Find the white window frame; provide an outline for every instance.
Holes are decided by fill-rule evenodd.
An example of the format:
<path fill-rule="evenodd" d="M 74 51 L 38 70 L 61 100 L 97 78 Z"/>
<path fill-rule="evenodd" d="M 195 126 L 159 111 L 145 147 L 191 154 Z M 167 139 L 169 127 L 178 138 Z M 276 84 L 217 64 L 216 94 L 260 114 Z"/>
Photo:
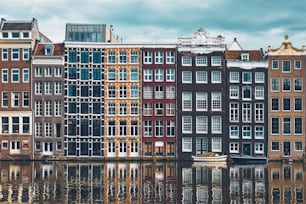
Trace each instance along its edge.
<path fill-rule="evenodd" d="M 208 82 L 208 76 L 207 71 L 196 71 L 196 83 L 199 84 L 207 84 Z"/>
<path fill-rule="evenodd" d="M 196 116 L 196 133 L 199 134 L 207 134 L 208 132 L 208 120 L 207 116 Z"/>
<path fill-rule="evenodd" d="M 230 91 L 229 96 L 230 94 L 230 99 L 239 99 L 239 89 L 240 91 L 239 86 L 230 86 Z"/>
<path fill-rule="evenodd" d="M 211 133 L 214 134 L 222 134 L 222 116 L 212 116 L 211 119 Z"/>
<path fill-rule="evenodd" d="M 254 127 L 255 131 L 254 129 L 255 133 L 255 139 L 264 139 L 265 135 L 264 128 L 264 126 L 261 126 L 257 125 Z"/>
<path fill-rule="evenodd" d="M 265 83 L 265 73 L 263 72 L 255 72 L 255 83 Z"/>
<path fill-rule="evenodd" d="M 192 111 L 192 92 L 182 92 L 182 110 L 185 111 Z"/>
<path fill-rule="evenodd" d="M 153 78 L 153 70 L 151 69 L 144 69 L 143 74 L 144 72 L 144 82 L 152 82 Z"/>
<path fill-rule="evenodd" d="M 167 51 L 166 54 L 166 64 L 175 64 L 175 52 L 173 51 Z"/>
<path fill-rule="evenodd" d="M 190 56 L 182 56 L 181 61 L 182 66 L 192 66 L 192 57 Z"/>
<path fill-rule="evenodd" d="M 207 66 L 208 65 L 208 61 L 207 56 L 196 56 L 196 66 Z"/>
<path fill-rule="evenodd" d="M 222 81 L 222 75 L 221 71 L 212 71 L 211 74 L 211 83 L 213 84 L 217 83 L 221 83 Z"/>
<path fill-rule="evenodd" d="M 222 138 L 220 137 L 212 137 L 212 145 L 211 143 L 212 147 L 212 152 L 222 152 Z"/>
<path fill-rule="evenodd" d="M 238 139 L 239 137 L 239 125 L 230 125 L 229 128 L 229 137 L 231 138 Z M 235 132 L 235 134 L 231 134 L 234 133 Z"/>
<path fill-rule="evenodd" d="M 182 152 L 192 152 L 192 138 L 190 137 L 182 137 Z"/>
<path fill-rule="evenodd" d="M 185 134 L 192 134 L 192 116 L 182 116 L 182 133 Z"/>
<path fill-rule="evenodd" d="M 229 145 L 229 152 L 232 153 L 239 153 L 239 143 L 237 142 L 230 142 Z"/>
<path fill-rule="evenodd" d="M 221 66 L 222 62 L 221 61 L 221 56 L 211 56 L 211 66 Z"/>
<path fill-rule="evenodd" d="M 211 92 L 211 110 L 214 111 L 222 111 L 222 93 L 220 92 Z"/>
<path fill-rule="evenodd" d="M 208 109 L 208 96 L 207 92 L 196 92 L 196 111 L 207 111 Z"/>
<path fill-rule="evenodd" d="M 155 51 L 155 64 L 163 64 L 164 62 L 164 52 L 162 51 Z"/>
<path fill-rule="evenodd" d="M 169 82 L 175 82 L 175 69 L 166 69 L 166 81 Z"/>
<path fill-rule="evenodd" d="M 260 143 L 256 142 L 254 145 L 254 153 L 257 154 L 263 154 L 264 152 L 264 143 Z"/>
<path fill-rule="evenodd" d="M 263 100 L 264 98 L 264 86 L 256 86 L 255 89 L 255 99 L 258 99 Z"/>

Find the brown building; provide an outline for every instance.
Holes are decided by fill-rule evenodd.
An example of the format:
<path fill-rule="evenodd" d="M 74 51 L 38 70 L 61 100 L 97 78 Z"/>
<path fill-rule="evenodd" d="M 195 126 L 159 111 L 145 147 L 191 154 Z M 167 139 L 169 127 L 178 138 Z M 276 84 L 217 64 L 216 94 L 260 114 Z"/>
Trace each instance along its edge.
<path fill-rule="evenodd" d="M 34 111 L 33 115 L 34 121 L 33 131 L 34 135 L 34 157 L 39 160 L 43 157 L 53 157 L 60 159 L 63 155 L 63 145 L 64 121 L 63 117 L 64 113 L 64 68 L 64 51 L 63 44 L 39 43 L 36 47 L 32 59 L 32 71 L 31 75 L 32 81 L 32 106 Z"/>
<path fill-rule="evenodd" d="M 40 39 L 40 35 L 36 19 L 29 21 L 8 21 L 4 19 L 1 19 L 0 30 L 0 70 L 1 88 L 0 121 L 0 139 L 1 143 L 0 154 L 0 159 L 12 159 L 17 157 L 30 158 L 32 151 L 32 121 L 31 98 L 31 83 L 30 79 L 31 71 L 31 54 L 36 42 Z"/>
<path fill-rule="evenodd" d="M 284 41 L 279 48 L 273 49 L 270 46 L 268 50 L 269 72 L 269 81 L 268 85 L 269 99 L 269 133 L 268 154 L 269 160 L 302 160 L 305 153 L 305 112 L 305 93 L 305 65 L 306 53 L 304 48 L 300 49 L 295 48 L 286 35 Z"/>

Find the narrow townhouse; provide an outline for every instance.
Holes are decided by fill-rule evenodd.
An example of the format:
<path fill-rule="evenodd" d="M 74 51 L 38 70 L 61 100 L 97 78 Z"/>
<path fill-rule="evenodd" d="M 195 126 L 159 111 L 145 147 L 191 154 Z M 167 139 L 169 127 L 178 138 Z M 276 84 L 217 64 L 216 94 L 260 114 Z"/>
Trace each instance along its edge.
<path fill-rule="evenodd" d="M 229 156 L 234 160 L 240 162 L 266 162 L 267 157 L 268 125 L 268 102 L 268 90 L 267 86 L 268 78 L 268 64 L 264 57 L 264 53 L 261 49 L 257 50 L 243 50 L 236 38 L 234 38 L 234 41 L 231 45 L 225 52 L 227 67 L 227 83 L 228 101 L 227 101 L 229 121 L 227 125 L 227 130 L 229 137 Z"/>
<path fill-rule="evenodd" d="M 33 116 L 34 144 L 34 158 L 37 159 L 47 158 L 58 159 L 62 159 L 64 155 L 63 147 L 64 147 L 64 103 L 64 47 L 63 43 L 38 43 L 34 51 L 32 58 L 32 70 L 31 74 L 32 82 L 32 88 L 31 92 Z"/>
<path fill-rule="evenodd" d="M 284 40 L 279 48 L 274 49 L 270 47 L 268 49 L 269 75 L 268 91 L 269 97 L 268 101 L 269 105 L 269 122 L 268 120 L 269 130 L 268 136 L 269 140 L 268 147 L 268 152 L 269 160 L 303 160 L 305 153 L 305 90 L 305 71 L 306 53 L 304 47 L 300 49 L 293 46 L 293 45 L 289 40 L 288 36 L 285 36 Z"/>

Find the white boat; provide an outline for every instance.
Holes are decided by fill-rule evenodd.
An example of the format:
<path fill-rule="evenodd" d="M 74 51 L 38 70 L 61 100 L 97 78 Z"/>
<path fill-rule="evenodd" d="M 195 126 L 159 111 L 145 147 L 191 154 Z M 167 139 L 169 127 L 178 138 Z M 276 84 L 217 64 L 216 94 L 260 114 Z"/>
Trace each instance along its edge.
<path fill-rule="evenodd" d="M 212 156 L 200 155 L 192 155 L 193 160 L 195 161 L 204 162 L 226 162 L 228 157 L 227 155 L 220 155 L 216 154 Z"/>

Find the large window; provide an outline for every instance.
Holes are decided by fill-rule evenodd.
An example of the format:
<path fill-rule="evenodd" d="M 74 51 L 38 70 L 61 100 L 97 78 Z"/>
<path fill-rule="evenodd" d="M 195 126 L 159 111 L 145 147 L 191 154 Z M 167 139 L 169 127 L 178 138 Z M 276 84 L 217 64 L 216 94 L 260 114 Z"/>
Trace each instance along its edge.
<path fill-rule="evenodd" d="M 242 82 L 245 83 L 249 83 L 247 84 L 252 83 L 252 73 L 250 72 L 243 72 L 242 74 L 243 78 L 242 76 Z"/>
<path fill-rule="evenodd" d="M 151 120 L 148 120 L 144 121 L 144 135 L 145 137 L 152 136 L 153 132 L 152 121 Z"/>
<path fill-rule="evenodd" d="M 296 98 L 294 99 L 295 103 L 294 106 L 295 104 L 295 109 L 293 110 L 297 111 L 301 111 L 303 106 L 302 103 L 303 105 L 302 100 L 302 98 Z"/>
<path fill-rule="evenodd" d="M 271 91 L 275 92 L 280 90 L 279 85 L 279 78 L 271 78 Z"/>
<path fill-rule="evenodd" d="M 152 52 L 150 51 L 145 51 L 144 54 L 144 64 L 152 64 Z"/>
<path fill-rule="evenodd" d="M 7 61 L 8 59 L 8 48 L 2 48 L 2 61 Z"/>
<path fill-rule="evenodd" d="M 262 103 L 256 103 L 255 106 L 255 121 L 258 122 L 264 122 L 264 104 Z"/>
<path fill-rule="evenodd" d="M 166 115 L 169 116 L 174 116 L 175 114 L 175 106 L 176 108 L 175 103 L 167 103 L 166 106 Z"/>
<path fill-rule="evenodd" d="M 121 51 L 120 53 L 119 51 L 119 64 L 126 64 L 127 62 L 127 53 L 125 51 Z"/>
<path fill-rule="evenodd" d="M 196 56 L 196 66 L 207 66 L 207 56 Z"/>
<path fill-rule="evenodd" d="M 207 71 L 196 71 L 196 83 L 200 84 L 207 83 L 208 81 Z"/>
<path fill-rule="evenodd" d="M 208 131 L 207 120 L 207 116 L 197 116 L 196 119 L 196 133 L 207 133 Z"/>
<path fill-rule="evenodd" d="M 264 126 L 255 126 L 255 139 L 264 139 Z"/>
<path fill-rule="evenodd" d="M 15 61 L 19 60 L 19 48 L 12 48 L 11 57 L 12 60 Z"/>
<path fill-rule="evenodd" d="M 144 82 L 151 82 L 153 78 L 153 70 L 149 69 L 144 69 Z"/>
<path fill-rule="evenodd" d="M 239 81 L 239 72 L 230 72 L 230 82 L 233 83 L 239 83 L 240 79 Z"/>
<path fill-rule="evenodd" d="M 214 134 L 221 134 L 222 132 L 222 117 L 220 116 L 212 116 L 211 119 L 211 132 Z"/>
<path fill-rule="evenodd" d="M 144 86 L 143 89 L 143 98 L 146 99 L 152 99 L 153 97 L 153 87 L 151 86 Z"/>
<path fill-rule="evenodd" d="M 242 126 L 242 138 L 247 139 L 251 139 L 252 135 L 252 127 L 250 126 Z"/>
<path fill-rule="evenodd" d="M 75 51 L 69 51 L 68 54 L 68 62 L 71 63 L 76 63 L 77 61 L 77 52 Z"/>
<path fill-rule="evenodd" d="M 149 116 L 153 115 L 153 108 L 151 103 L 144 103 L 143 108 L 143 115 L 145 116 Z"/>
<path fill-rule="evenodd" d="M 187 83 L 191 84 L 192 82 L 192 72 L 190 71 L 183 71 L 182 74 L 182 83 Z"/>
<path fill-rule="evenodd" d="M 242 121 L 245 122 L 252 122 L 252 104 L 250 103 L 243 103 L 242 106 Z"/>
<path fill-rule="evenodd" d="M 156 103 L 155 106 L 155 115 L 158 116 L 163 116 L 164 114 L 164 104 L 162 103 Z"/>
<path fill-rule="evenodd" d="M 283 84 L 282 89 L 284 91 L 290 91 L 291 89 L 291 79 L 289 78 L 283 78 L 282 81 L 283 82 L 282 86 Z"/>
<path fill-rule="evenodd" d="M 138 64 L 139 62 L 139 56 L 138 58 L 139 53 L 136 51 L 132 51 L 130 57 L 130 63 L 133 64 Z"/>
<path fill-rule="evenodd" d="M 222 109 L 222 97 L 221 92 L 212 92 L 211 95 L 211 110 L 214 111 L 221 111 Z"/>
<path fill-rule="evenodd" d="M 290 60 L 283 60 L 282 63 L 282 72 L 286 73 L 290 73 L 291 71 Z"/>
<path fill-rule="evenodd" d="M 191 66 L 192 64 L 192 57 L 190 56 L 182 56 L 182 66 Z"/>
<path fill-rule="evenodd" d="M 2 69 L 2 83 L 7 83 L 9 78 L 9 73 L 8 69 Z"/>
<path fill-rule="evenodd" d="M 114 116 L 116 113 L 116 104 L 114 103 L 109 103 L 108 106 L 108 115 L 110 116 Z"/>
<path fill-rule="evenodd" d="M 2 92 L 2 107 L 8 107 L 8 92 Z"/>
<path fill-rule="evenodd" d="M 11 97 L 11 107 L 19 107 L 20 93 L 18 92 L 12 92 Z"/>
<path fill-rule="evenodd" d="M 279 65 L 278 60 L 272 60 L 272 69 L 278 69 L 279 67 Z"/>
<path fill-rule="evenodd" d="M 255 83 L 265 83 L 265 73 L 263 72 L 256 72 L 255 75 Z"/>
<path fill-rule="evenodd" d="M 28 83 L 29 81 L 29 69 L 28 68 L 24 68 L 23 71 L 23 83 Z"/>
<path fill-rule="evenodd" d="M 108 64 L 115 64 L 116 62 L 116 53 L 114 52 L 108 52 Z"/>
<path fill-rule="evenodd" d="M 207 94 L 206 92 L 196 92 L 196 111 L 207 111 L 208 104 L 206 103 L 208 103 Z"/>
<path fill-rule="evenodd" d="M 211 59 L 211 66 L 221 66 L 221 56 L 212 56 Z"/>
<path fill-rule="evenodd" d="M 155 64 L 163 64 L 164 62 L 164 52 L 162 51 L 155 51 Z"/>
<path fill-rule="evenodd" d="M 19 69 L 12 69 L 11 78 L 12 83 L 19 83 L 20 79 L 19 78 Z"/>
<path fill-rule="evenodd" d="M 175 52 L 171 51 L 167 51 L 166 54 L 166 64 L 174 64 L 175 62 Z"/>
<path fill-rule="evenodd" d="M 243 86 L 242 89 L 242 96 L 243 100 L 251 100 L 252 98 L 252 90 L 250 86 Z"/>
<path fill-rule="evenodd" d="M 230 141 L 229 147 L 230 153 L 239 153 L 239 143 L 231 142 Z"/>
<path fill-rule="evenodd" d="M 239 138 L 239 126 L 237 125 L 231 125 L 229 128 L 229 134 L 230 138 Z"/>
<path fill-rule="evenodd" d="M 119 69 L 119 81 L 126 81 L 127 79 L 127 70 L 125 69 Z"/>
<path fill-rule="evenodd" d="M 295 78 L 294 81 L 294 91 L 302 91 L 303 83 L 303 79 L 301 78 Z"/>
<path fill-rule="evenodd" d="M 235 121 L 239 121 L 239 103 L 230 103 L 230 118 L 229 118 L 231 122 Z"/>
<path fill-rule="evenodd" d="M 262 143 L 255 143 L 255 148 L 254 152 L 257 154 L 263 154 L 264 152 L 264 144 Z"/>
<path fill-rule="evenodd" d="M 175 87 L 176 86 L 166 86 L 166 98 L 169 99 L 175 99 L 176 94 Z"/>
<path fill-rule="evenodd" d="M 233 99 L 239 99 L 239 86 L 230 86 L 230 98 Z"/>
<path fill-rule="evenodd" d="M 274 111 L 279 111 L 279 98 L 272 98 L 271 101 L 271 110 Z"/>
<path fill-rule="evenodd" d="M 166 81 L 169 82 L 174 82 L 175 80 L 175 69 L 167 69 L 166 72 Z"/>
<path fill-rule="evenodd" d="M 138 99 L 139 97 L 139 93 L 138 86 L 131 86 L 130 89 L 130 98 L 133 99 Z"/>
<path fill-rule="evenodd" d="M 183 92 L 182 95 L 182 110 L 185 111 L 192 111 L 192 93 L 190 92 Z"/>
<path fill-rule="evenodd" d="M 283 117 L 283 133 L 286 134 L 291 134 L 291 118 L 289 118 L 285 117 L 284 119 Z"/>
<path fill-rule="evenodd" d="M 192 133 L 192 117 L 190 116 L 182 116 L 182 133 L 188 133 L 188 134 Z"/>
<path fill-rule="evenodd" d="M 154 95 L 155 93 L 155 99 L 163 99 L 164 97 L 164 86 L 155 86 L 155 90 Z"/>
<path fill-rule="evenodd" d="M 279 118 L 272 118 L 271 120 L 272 124 L 272 128 L 271 126 L 272 129 L 272 132 L 270 133 L 275 134 L 279 134 Z"/>
<path fill-rule="evenodd" d="M 176 128 L 175 123 L 175 121 L 167 121 L 166 127 L 167 131 L 167 133 L 166 133 L 168 137 L 174 137 L 175 135 Z"/>
<path fill-rule="evenodd" d="M 291 99 L 289 98 L 283 98 L 283 111 L 290 111 L 291 107 Z"/>
<path fill-rule="evenodd" d="M 215 152 L 221 152 L 222 150 L 222 138 L 218 137 L 213 137 L 212 140 L 212 151 Z"/>
<path fill-rule="evenodd" d="M 162 120 L 156 120 L 155 123 L 155 135 L 156 137 L 160 137 L 164 136 L 164 121 Z"/>
<path fill-rule="evenodd" d="M 183 137 L 182 140 L 182 152 L 192 152 L 192 138 L 188 137 Z"/>
<path fill-rule="evenodd" d="M 163 82 L 164 80 L 164 70 L 162 69 L 155 69 L 155 81 L 158 82 Z"/>
<path fill-rule="evenodd" d="M 211 83 L 221 83 L 222 81 L 222 76 L 221 71 L 212 71 L 211 74 Z"/>
<path fill-rule="evenodd" d="M 255 99 L 264 99 L 264 87 L 262 86 L 256 86 L 255 89 Z"/>
<path fill-rule="evenodd" d="M 303 119 L 301 118 L 295 118 L 294 129 L 294 134 L 297 135 L 301 135 L 303 132 L 303 121 L 302 123 Z"/>

